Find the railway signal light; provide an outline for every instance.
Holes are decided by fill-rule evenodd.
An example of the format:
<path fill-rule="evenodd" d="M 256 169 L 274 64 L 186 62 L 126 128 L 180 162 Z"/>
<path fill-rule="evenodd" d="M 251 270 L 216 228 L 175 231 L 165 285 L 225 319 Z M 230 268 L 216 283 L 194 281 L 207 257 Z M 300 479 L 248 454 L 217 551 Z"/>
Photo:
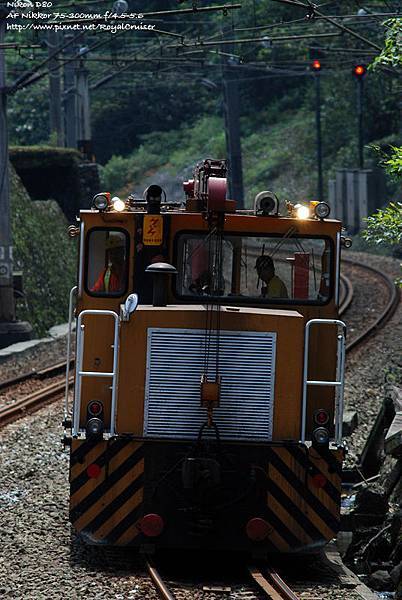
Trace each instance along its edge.
<path fill-rule="evenodd" d="M 367 70 L 367 69 L 364 65 L 360 64 L 358 64 L 354 66 L 353 70 L 353 74 L 356 78 L 360 80 L 363 79 L 366 74 Z"/>
<path fill-rule="evenodd" d="M 321 62 L 319 59 L 314 59 L 312 63 L 311 64 L 311 68 L 314 72 L 318 72 L 320 71 L 322 67 Z"/>

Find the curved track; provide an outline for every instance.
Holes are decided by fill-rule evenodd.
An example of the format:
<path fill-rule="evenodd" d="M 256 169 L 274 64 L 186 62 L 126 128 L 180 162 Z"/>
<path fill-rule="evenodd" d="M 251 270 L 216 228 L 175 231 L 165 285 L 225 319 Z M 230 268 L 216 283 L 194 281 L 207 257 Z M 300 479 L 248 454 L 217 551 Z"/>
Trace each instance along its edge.
<path fill-rule="evenodd" d="M 391 319 L 399 304 L 400 300 L 400 291 L 390 276 L 376 268 L 356 260 L 342 258 L 342 261 L 348 264 L 370 272 L 382 280 L 382 282 L 386 287 L 388 292 L 388 296 L 386 304 L 382 311 L 378 315 L 375 321 L 362 330 L 355 338 L 346 345 L 346 351 L 349 352 L 358 346 L 382 327 Z M 349 305 L 343 310 L 343 314 L 351 304 L 350 301 Z"/>
<path fill-rule="evenodd" d="M 342 316 L 349 308 L 353 301 L 353 293 L 354 295 L 353 285 L 349 278 L 342 273 L 340 276 L 340 295 L 339 312 L 339 316 Z"/>

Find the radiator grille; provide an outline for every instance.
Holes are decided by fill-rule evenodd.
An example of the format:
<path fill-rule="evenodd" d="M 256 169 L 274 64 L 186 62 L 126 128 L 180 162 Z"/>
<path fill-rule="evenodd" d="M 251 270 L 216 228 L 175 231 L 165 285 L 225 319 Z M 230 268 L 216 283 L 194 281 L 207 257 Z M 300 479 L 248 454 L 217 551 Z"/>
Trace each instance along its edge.
<path fill-rule="evenodd" d="M 204 368 L 205 346 L 205 330 L 148 328 L 146 392 L 144 423 L 144 435 L 149 437 L 185 439 L 193 439 L 197 437 L 200 427 L 206 421 L 206 409 L 200 406 L 200 381 Z M 274 399 L 273 395 L 274 387 L 276 334 L 269 332 L 246 332 L 220 331 L 219 372 L 221 376 L 221 390 L 220 407 L 214 410 L 214 419 L 217 424 L 222 439 L 271 441 L 272 435 L 272 426 Z M 216 353 L 216 340 L 212 338 L 210 348 L 209 375 L 213 376 Z"/>

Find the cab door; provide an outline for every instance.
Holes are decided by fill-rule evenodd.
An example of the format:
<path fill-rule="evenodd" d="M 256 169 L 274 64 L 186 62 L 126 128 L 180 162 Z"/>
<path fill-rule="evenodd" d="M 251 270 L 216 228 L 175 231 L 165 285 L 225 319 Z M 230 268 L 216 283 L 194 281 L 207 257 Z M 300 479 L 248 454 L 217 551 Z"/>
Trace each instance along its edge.
<path fill-rule="evenodd" d="M 77 317 L 83 311 L 96 311 L 96 314 L 85 314 L 82 318 L 81 331 L 76 334 L 81 335 L 82 345 L 82 372 L 90 372 L 92 376 L 82 375 L 79 388 L 77 388 L 77 374 L 76 378 L 76 392 L 80 387 L 79 427 L 84 430 L 89 417 L 88 406 L 92 400 L 96 400 L 101 403 L 103 412 L 104 430 L 110 432 L 112 389 L 112 377 L 93 376 L 94 372 L 109 373 L 113 372 L 115 320 L 107 311 L 112 311 L 118 315 L 120 306 L 132 289 L 132 248 L 133 232 L 128 219 L 124 220 L 120 217 L 118 221 L 108 218 L 105 223 L 105 215 L 86 215 L 88 219 L 84 218 L 83 237 L 80 256 L 80 286 L 77 305 Z"/>

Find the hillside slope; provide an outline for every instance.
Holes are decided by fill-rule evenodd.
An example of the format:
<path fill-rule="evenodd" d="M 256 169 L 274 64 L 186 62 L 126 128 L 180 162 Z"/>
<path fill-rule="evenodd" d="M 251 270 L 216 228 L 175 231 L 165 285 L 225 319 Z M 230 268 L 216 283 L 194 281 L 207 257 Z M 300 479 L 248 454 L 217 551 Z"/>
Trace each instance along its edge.
<path fill-rule="evenodd" d="M 314 113 L 303 108 L 298 110 L 282 112 L 274 116 L 268 109 L 251 118 L 242 118 L 242 154 L 245 201 L 246 207 L 252 207 L 255 195 L 263 189 L 273 190 L 281 200 L 302 201 L 316 197 L 317 187 L 316 135 Z M 193 168 L 198 161 L 206 157 L 221 158 L 226 156 L 225 138 L 222 119 L 216 116 L 202 117 L 192 126 L 184 126 L 172 132 L 155 132 L 142 137 L 142 145 L 127 157 L 114 156 L 102 170 L 103 187 L 114 193 L 126 194 L 133 192 L 140 196 L 147 185 L 157 183 L 164 188 L 170 201 L 183 199 L 182 181 L 191 176 Z M 327 188 L 328 177 L 333 176 L 336 168 L 356 166 L 357 147 L 354 139 L 340 146 L 327 137 L 323 142 L 324 194 Z M 366 146 L 365 150 L 367 167 L 376 162 L 376 158 L 370 148 Z"/>
<path fill-rule="evenodd" d="M 23 270 L 25 301 L 18 301 L 17 313 L 18 318 L 29 321 L 33 326 L 35 335 L 42 336 L 48 328 L 67 320 L 69 291 L 74 283 L 76 267 L 76 244 L 66 235 L 67 223 L 65 217 L 56 202 L 50 200 L 32 202 L 20 179 L 10 164 L 10 176 L 12 227 L 14 250 L 14 271 Z"/>

